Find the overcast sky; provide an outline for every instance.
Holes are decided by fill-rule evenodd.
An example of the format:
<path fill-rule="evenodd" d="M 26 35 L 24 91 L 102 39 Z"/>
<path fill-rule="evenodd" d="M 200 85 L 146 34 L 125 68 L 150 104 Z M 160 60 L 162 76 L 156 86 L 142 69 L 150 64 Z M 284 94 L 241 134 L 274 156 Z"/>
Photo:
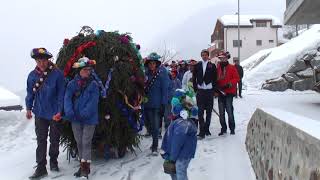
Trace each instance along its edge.
<path fill-rule="evenodd" d="M 9 89 L 15 92 L 25 89 L 27 74 L 33 69 L 35 65 L 34 61 L 30 58 L 30 50 L 35 47 L 45 47 L 55 55 L 61 46 L 64 38 L 71 38 L 79 31 L 81 26 L 88 25 L 95 29 L 103 29 L 107 31 L 119 30 L 121 32 L 131 32 L 135 42 L 139 43 L 143 47 L 147 50 L 149 45 L 154 44 L 153 40 L 174 28 L 194 15 L 209 7 L 213 7 L 218 4 L 223 4 L 235 6 L 236 12 L 237 0 L 111 0 L 49 0 L 9 0 L 11 1 L 2 2 L 0 8 L 0 20 L 1 24 L 0 33 L 0 50 L 1 54 L 0 67 L 0 85 Z M 285 0 L 270 0 L 270 5 L 273 2 L 285 4 Z M 251 1 L 262 1 L 260 0 L 241 0 L 247 3 Z M 248 9 L 253 8 L 257 9 L 259 7 L 243 7 Z M 214 26 L 215 22 L 209 25 Z M 276 9 L 273 11 L 281 11 Z"/>

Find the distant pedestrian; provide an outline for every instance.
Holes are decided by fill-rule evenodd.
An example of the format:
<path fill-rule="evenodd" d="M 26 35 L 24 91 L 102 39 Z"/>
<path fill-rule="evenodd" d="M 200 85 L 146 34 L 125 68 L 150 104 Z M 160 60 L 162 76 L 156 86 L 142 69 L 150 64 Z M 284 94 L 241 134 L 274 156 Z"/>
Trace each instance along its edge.
<path fill-rule="evenodd" d="M 235 59 L 234 62 L 236 68 L 239 75 L 240 80 L 239 81 L 237 84 L 238 85 L 237 88 L 237 93 L 236 97 L 239 95 L 240 98 L 242 98 L 242 80 L 244 73 L 242 66 L 240 64 L 239 59 Z"/>

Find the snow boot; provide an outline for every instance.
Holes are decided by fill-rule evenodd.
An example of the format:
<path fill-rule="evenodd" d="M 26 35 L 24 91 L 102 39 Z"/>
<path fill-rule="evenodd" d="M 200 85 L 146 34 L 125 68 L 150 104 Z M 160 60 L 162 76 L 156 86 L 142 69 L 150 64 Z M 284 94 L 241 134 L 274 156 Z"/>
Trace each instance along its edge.
<path fill-rule="evenodd" d="M 88 179 L 88 175 L 90 174 L 90 163 L 88 162 L 81 162 L 81 171 L 80 176 L 81 178 L 85 178 Z"/>
<path fill-rule="evenodd" d="M 48 175 L 48 173 L 46 167 L 38 166 L 35 171 L 33 175 L 28 178 L 33 180 L 37 179 L 40 179 Z"/>

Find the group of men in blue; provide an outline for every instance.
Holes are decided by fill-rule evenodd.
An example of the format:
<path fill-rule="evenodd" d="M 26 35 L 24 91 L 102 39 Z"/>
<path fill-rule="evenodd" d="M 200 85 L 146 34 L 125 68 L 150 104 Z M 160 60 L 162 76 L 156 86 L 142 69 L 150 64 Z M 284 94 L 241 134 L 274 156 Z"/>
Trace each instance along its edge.
<path fill-rule="evenodd" d="M 217 66 L 209 61 L 209 52 L 205 50 L 201 52 L 202 60 L 199 64 L 196 60 L 181 63 L 179 69 L 173 63 L 169 66 L 161 63 L 161 57 L 156 53 L 152 53 L 144 60 L 146 83 L 145 90 L 147 101 L 144 105 L 146 136 L 152 136 L 152 144 L 150 148 L 153 155 L 158 155 L 158 142 L 161 137 L 162 120 L 166 130 L 162 141 L 161 154 L 168 164 L 173 164 L 175 168 L 171 175 L 172 179 L 182 180 L 187 179 L 187 168 L 196 151 L 198 126 L 199 122 L 199 131 L 198 138 L 202 139 L 212 134 L 209 130 L 213 105 L 214 93 L 220 93 L 219 100 L 219 113 L 224 115 L 224 111 L 228 112 L 231 134 L 235 134 L 234 129 L 235 128 L 233 114 L 232 97 L 236 95 L 235 87 L 239 81 L 239 76 L 232 73 L 235 67 L 225 63 Z M 86 177 L 90 174 L 91 154 L 91 145 L 93 136 L 98 120 L 99 86 L 93 79 L 91 74 L 96 62 L 85 57 L 80 58 L 73 66 L 77 71 L 77 75 L 66 85 L 61 71 L 50 61 L 52 54 L 44 48 L 36 48 L 31 51 L 31 56 L 37 63 L 36 68 L 30 72 L 27 82 L 26 115 L 27 119 L 32 119 L 32 112 L 35 116 L 35 130 L 37 137 L 36 159 L 37 167 L 30 179 L 40 179 L 48 174 L 46 167 L 47 137 L 49 131 L 50 141 L 49 153 L 50 159 L 49 163 L 51 171 L 59 171 L 58 161 L 60 136 L 62 129 L 62 111 L 65 118 L 71 121 L 72 129 L 77 145 L 80 166 L 74 175 L 78 177 Z M 182 109 L 174 115 L 171 100 L 177 90 L 188 87 L 189 83 L 196 93 L 196 103 L 198 107 L 198 118 L 188 118 Z M 220 116 L 222 128 L 219 135 L 226 133 L 225 123 Z M 224 53 L 221 57 L 223 63 L 223 57 L 228 59 Z M 204 111 L 206 111 L 206 120 L 204 120 Z"/>

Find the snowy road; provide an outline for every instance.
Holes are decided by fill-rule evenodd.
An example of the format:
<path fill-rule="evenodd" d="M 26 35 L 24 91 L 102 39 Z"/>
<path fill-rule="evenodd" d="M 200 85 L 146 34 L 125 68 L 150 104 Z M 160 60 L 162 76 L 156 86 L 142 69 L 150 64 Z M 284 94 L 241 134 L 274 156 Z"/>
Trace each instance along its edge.
<path fill-rule="evenodd" d="M 297 92 L 289 91 L 278 93 L 263 91 L 250 91 L 244 93 L 244 99 L 235 99 L 236 136 L 232 136 L 218 137 L 217 134 L 220 127 L 217 116 L 213 115 L 211 128 L 212 136 L 198 142 L 198 146 L 195 159 L 192 159 L 189 170 L 189 179 L 214 180 L 253 180 L 255 179 L 245 147 L 245 139 L 247 124 L 256 107 L 271 107 L 278 108 L 319 120 L 320 94 L 315 93 L 310 91 L 306 92 Z M 25 119 L 24 112 L 8 112 L 0 111 L 0 158 L 4 163 L 0 163 L 0 169 L 3 179 L 24 180 L 34 172 L 32 168 L 35 164 L 35 149 L 36 143 L 34 129 L 34 121 L 29 121 Z M 95 160 L 92 169 L 93 169 L 91 179 L 98 180 L 110 179 L 111 180 L 142 180 L 146 179 L 159 180 L 170 180 L 169 176 L 163 173 L 162 168 L 162 160 L 160 156 L 156 157 L 149 156 L 149 147 L 151 143 L 151 139 L 142 139 L 141 150 L 137 150 L 137 156 L 129 154 L 122 159 L 106 161 L 102 160 Z M 49 176 L 43 180 L 50 179 L 62 180 L 69 179 L 74 179 L 72 175 L 77 168 L 78 163 L 75 160 L 68 164 L 65 152 L 61 152 L 59 159 L 61 169 L 61 173 L 53 173 L 49 172 Z"/>

